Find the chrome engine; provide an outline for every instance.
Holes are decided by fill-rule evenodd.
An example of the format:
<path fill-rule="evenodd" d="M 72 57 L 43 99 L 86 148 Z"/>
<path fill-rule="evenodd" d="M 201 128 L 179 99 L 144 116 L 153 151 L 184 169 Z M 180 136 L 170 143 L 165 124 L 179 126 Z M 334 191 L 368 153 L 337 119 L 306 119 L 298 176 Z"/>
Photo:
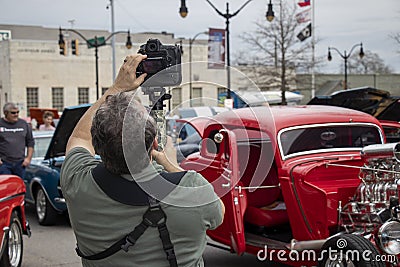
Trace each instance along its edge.
<path fill-rule="evenodd" d="M 399 197 L 400 199 L 400 143 L 396 144 L 374 145 L 365 147 L 362 151 L 361 154 L 364 159 L 364 166 L 360 168 L 359 178 L 361 182 L 352 201 L 339 208 L 339 212 L 340 218 L 339 225 L 348 233 L 358 232 L 363 234 L 370 233 L 377 229 L 384 223 L 392 219 L 400 218 Z"/>

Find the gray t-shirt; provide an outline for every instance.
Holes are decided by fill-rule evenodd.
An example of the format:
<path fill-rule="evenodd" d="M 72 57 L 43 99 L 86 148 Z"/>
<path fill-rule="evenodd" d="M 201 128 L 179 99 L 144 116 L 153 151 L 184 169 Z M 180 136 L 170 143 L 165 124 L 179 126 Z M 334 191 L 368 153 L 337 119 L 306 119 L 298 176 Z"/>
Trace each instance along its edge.
<path fill-rule="evenodd" d="M 91 171 L 99 162 L 86 149 L 78 147 L 71 150 L 63 163 L 61 174 L 61 187 L 67 204 L 72 226 L 80 249 L 84 255 L 91 255 L 103 251 L 130 232 L 141 222 L 143 214 L 147 210 L 147 206 L 133 206 L 122 204 L 111 199 L 102 191 L 93 179 Z M 171 204 L 161 203 L 162 208 L 167 216 L 167 226 L 174 248 L 179 266 L 204 266 L 202 256 L 206 243 L 206 230 L 214 229 L 222 223 L 222 206 L 211 185 L 200 174 L 189 170 L 181 180 L 178 186 L 163 200 Z M 128 266 L 165 267 L 169 266 L 157 228 L 149 227 L 132 248 L 127 253 L 121 250 L 115 254 L 102 260 L 88 260 L 82 259 L 83 266 Z M 153 173 L 162 171 L 162 166 L 150 163 L 147 168 L 135 176 L 135 181 L 144 181 L 154 178 Z M 133 180 L 130 175 L 124 175 L 124 179 Z"/>
<path fill-rule="evenodd" d="M 14 123 L 7 122 L 4 118 L 0 118 L 0 157 L 2 161 L 11 162 L 17 162 L 23 160 L 25 157 L 25 153 L 26 147 L 34 147 L 34 140 L 32 135 L 32 131 L 31 127 L 27 123 L 27 122 L 21 119 Z"/>

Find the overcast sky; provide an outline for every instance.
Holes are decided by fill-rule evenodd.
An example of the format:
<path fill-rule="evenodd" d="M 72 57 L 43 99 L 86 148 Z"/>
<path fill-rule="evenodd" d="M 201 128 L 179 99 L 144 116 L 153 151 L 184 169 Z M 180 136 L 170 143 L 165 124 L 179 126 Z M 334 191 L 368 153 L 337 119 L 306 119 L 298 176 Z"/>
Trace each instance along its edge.
<path fill-rule="evenodd" d="M 316 37 L 321 40 L 316 47 L 316 55 L 326 55 L 328 46 L 333 46 L 343 52 L 350 49 L 356 43 L 363 42 L 364 48 L 378 54 L 396 73 L 400 73 L 400 54 L 395 51 L 400 51 L 400 46 L 388 35 L 400 32 L 400 0 L 317 0 L 315 4 L 315 15 Z M 205 0 L 186 0 L 190 14 L 183 20 L 178 13 L 181 0 L 114 0 L 115 30 L 124 30 L 129 29 L 133 32 L 143 32 L 147 31 L 156 32 L 166 31 L 172 33 L 177 37 L 191 38 L 198 33 L 213 28 L 225 28 L 225 19 L 217 14 L 208 4 Z M 70 27 L 73 19 L 74 28 L 81 29 L 98 29 L 111 30 L 111 12 L 106 7 L 111 0 L 0 0 L 0 24 L 11 24 L 34 25 L 50 27 Z M 254 30 L 254 22 L 264 20 L 268 0 L 253 0 L 236 16 L 230 20 L 231 45 L 231 59 L 241 49 L 245 47 L 243 41 L 238 38 L 242 32 Z M 323 70 L 334 73 L 340 73 L 340 65 L 344 61 L 334 52 L 332 62 L 327 62 Z M 230 13 L 234 13 L 246 0 L 229 0 L 230 8 Z M 214 5 L 225 14 L 226 0 L 210 0 Z M 272 0 L 273 5 L 278 6 L 279 0 Z M 291 3 L 295 0 L 283 0 Z M 207 38 L 204 34 L 198 38 Z"/>

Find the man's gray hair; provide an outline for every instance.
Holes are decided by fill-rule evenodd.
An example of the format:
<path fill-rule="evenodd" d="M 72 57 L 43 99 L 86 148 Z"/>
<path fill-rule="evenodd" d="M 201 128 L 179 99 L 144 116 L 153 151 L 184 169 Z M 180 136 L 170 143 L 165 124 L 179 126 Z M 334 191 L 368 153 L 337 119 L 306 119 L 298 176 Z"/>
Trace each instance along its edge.
<path fill-rule="evenodd" d="M 7 112 L 5 111 L 10 111 L 12 109 L 18 109 L 18 107 L 15 103 L 10 102 L 6 103 L 3 107 L 3 113 Z"/>
<path fill-rule="evenodd" d="M 153 143 L 156 136 L 156 126 L 153 119 L 149 116 L 146 110 L 137 100 L 133 99 L 132 94 L 124 92 L 108 96 L 105 101 L 99 108 L 94 116 L 91 129 L 92 143 L 96 153 L 100 156 L 106 168 L 111 172 L 118 174 L 133 174 L 139 172 L 150 164 L 150 155 Z M 136 151 L 133 158 L 129 157 L 129 163 L 127 164 L 127 160 L 124 154 L 127 144 L 132 149 Z M 130 134 L 126 134 L 128 128 Z M 129 138 L 128 143 L 125 141 Z"/>

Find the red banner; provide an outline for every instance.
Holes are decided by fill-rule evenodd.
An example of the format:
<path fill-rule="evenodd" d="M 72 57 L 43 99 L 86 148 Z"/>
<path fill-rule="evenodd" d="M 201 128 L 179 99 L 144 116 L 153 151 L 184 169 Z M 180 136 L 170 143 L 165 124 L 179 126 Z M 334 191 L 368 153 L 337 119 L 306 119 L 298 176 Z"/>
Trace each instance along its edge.
<path fill-rule="evenodd" d="M 220 69 L 225 67 L 225 30 L 223 29 L 214 29 L 210 28 L 209 30 L 208 51 L 208 68 L 211 69 Z"/>

